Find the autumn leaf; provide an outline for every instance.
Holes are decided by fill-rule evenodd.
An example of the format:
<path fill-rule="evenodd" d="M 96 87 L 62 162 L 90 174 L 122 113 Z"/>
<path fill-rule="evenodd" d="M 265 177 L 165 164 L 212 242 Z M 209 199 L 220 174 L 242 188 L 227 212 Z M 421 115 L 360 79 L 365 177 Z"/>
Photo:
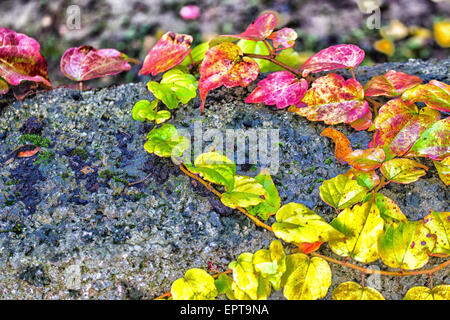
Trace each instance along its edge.
<path fill-rule="evenodd" d="M 283 28 L 279 30 L 270 34 L 267 38 L 272 40 L 275 48 L 280 48 L 285 49 L 293 47 L 298 36 L 294 29 L 288 28 Z"/>
<path fill-rule="evenodd" d="M 430 231 L 430 234 L 436 235 L 436 247 L 432 250 L 431 255 L 441 257 L 450 257 L 450 212 L 436 212 L 431 209 L 431 214 L 427 215 L 424 219 L 424 223 L 426 228 Z"/>
<path fill-rule="evenodd" d="M 321 136 L 325 136 L 330 138 L 334 141 L 335 145 L 335 156 L 339 163 L 344 164 L 346 163 L 346 159 L 345 161 L 346 156 L 352 152 L 351 144 L 347 137 L 343 134 L 337 130 L 329 127 L 327 128 L 326 128 L 322 131 Z"/>
<path fill-rule="evenodd" d="M 339 175 L 331 179 L 324 181 L 322 185 L 319 188 L 319 194 L 322 200 L 331 206 L 337 209 L 342 209 L 347 208 L 358 202 L 362 201 L 365 197 L 368 191 L 368 189 L 360 185 L 354 180 L 352 178 L 345 175 Z"/>
<path fill-rule="evenodd" d="M 409 289 L 406 294 L 403 300 L 450 300 L 450 285 L 438 285 L 432 289 L 422 286 L 414 287 Z"/>
<path fill-rule="evenodd" d="M 82 46 L 68 49 L 63 55 L 60 62 L 60 68 L 62 73 L 68 78 L 78 82 L 120 73 L 121 72 L 130 70 L 131 68 L 130 62 L 138 62 L 135 60 L 130 58 L 123 53 L 114 49 L 102 49 L 98 50 L 90 46 Z"/>
<path fill-rule="evenodd" d="M 31 150 L 23 151 L 22 151 L 18 153 L 17 157 L 20 158 L 26 158 L 31 157 L 40 151 L 39 147 L 37 147 Z"/>
<path fill-rule="evenodd" d="M 350 257 L 360 262 L 369 263 L 379 259 L 379 254 L 377 246 L 378 239 L 383 232 L 384 222 L 380 215 L 380 211 L 373 201 L 369 200 L 361 205 L 355 205 L 352 209 L 348 208 L 342 211 L 330 224 L 336 229 L 345 235 L 345 238 L 336 240 L 330 240 L 329 244 L 332 251 L 337 254 L 344 257 Z"/>
<path fill-rule="evenodd" d="M 369 287 L 362 287 L 357 283 L 349 281 L 350 282 L 345 282 L 338 285 L 333 291 L 331 298 L 333 300 L 385 300 L 381 293 L 379 293 L 376 289 Z"/>
<path fill-rule="evenodd" d="M 150 50 L 145 58 L 143 65 L 138 75 L 146 75 L 150 74 L 154 76 L 159 73 L 164 72 L 180 64 L 190 52 L 190 47 L 193 41 L 192 36 L 169 31 L 163 35 L 160 39 Z"/>
<path fill-rule="evenodd" d="M 268 170 L 264 168 L 254 179 L 259 182 L 266 190 L 266 194 L 262 202 L 255 206 L 248 207 L 247 211 L 253 215 L 257 215 L 266 220 L 272 215 L 276 214 L 281 204 L 281 200 L 277 189 L 272 179 Z"/>
<path fill-rule="evenodd" d="M 359 185 L 365 187 L 369 190 L 371 190 L 375 187 L 380 184 L 380 179 L 376 172 L 374 170 L 372 171 L 361 171 L 354 168 L 349 169 L 349 174 L 353 175 L 355 180 L 356 180 Z"/>
<path fill-rule="evenodd" d="M 236 44 L 225 42 L 209 49 L 206 53 L 202 64 L 199 71 L 201 76 L 198 84 L 200 95 L 202 101 L 201 110 L 202 112 L 205 102 L 206 96 L 209 91 L 224 85 L 225 87 L 246 86 L 256 79 L 259 73 L 259 66 L 253 59 L 243 56 L 243 52 Z"/>
<path fill-rule="evenodd" d="M 445 112 L 450 112 L 450 86 L 442 82 L 435 80 L 431 80 L 429 83 L 422 85 L 417 86 L 409 90 L 405 91 L 402 95 L 403 100 L 408 103 L 423 102 L 430 108 Z"/>
<path fill-rule="evenodd" d="M 233 188 L 229 191 L 222 194 L 221 200 L 224 205 L 231 208 L 235 208 L 239 207 L 244 208 L 257 205 L 264 201 L 264 197 L 267 196 L 267 193 L 263 186 L 255 179 L 247 176 L 237 175 L 234 177 L 234 181 Z"/>
<path fill-rule="evenodd" d="M 385 158 L 385 152 L 379 147 L 375 148 L 371 148 L 364 150 L 355 150 L 350 153 L 345 157 L 345 161 L 356 169 L 362 171 L 373 171 L 381 166 Z"/>
<path fill-rule="evenodd" d="M 269 250 L 263 249 L 256 251 L 253 256 L 252 260 L 255 270 L 260 273 L 260 275 L 268 280 L 276 291 L 280 290 L 281 286 L 281 279 L 283 275 L 286 270 L 286 256 L 282 245 L 280 241 L 274 240 L 270 245 Z"/>
<path fill-rule="evenodd" d="M 371 111 L 369 110 L 364 116 L 350 123 L 350 126 L 356 130 L 356 131 L 360 131 L 369 129 L 372 125 L 373 123 L 372 118 L 373 116 Z"/>
<path fill-rule="evenodd" d="M 380 215 L 384 222 L 385 228 L 392 225 L 396 225 L 399 223 L 408 221 L 406 217 L 398 206 L 393 200 L 386 196 L 380 193 L 375 193 L 375 203 L 378 209 L 379 209 Z"/>
<path fill-rule="evenodd" d="M 351 123 L 365 116 L 369 111 L 368 103 L 364 99 L 364 91 L 362 85 L 354 79 L 345 80 L 342 76 L 333 73 L 319 78 L 314 81 L 302 100 L 307 106 L 293 107 L 288 109 L 306 117 L 311 121 L 323 121 L 328 124 Z"/>
<path fill-rule="evenodd" d="M 183 278 L 178 279 L 172 283 L 171 291 L 170 291 L 174 300 L 214 300 L 218 293 L 214 282 L 214 278 L 205 271 L 201 269 L 194 268 L 187 271 L 186 272 Z"/>
<path fill-rule="evenodd" d="M 8 91 L 5 82 L 12 86 L 18 85 L 23 81 L 29 81 L 42 84 L 47 87 L 52 87 L 48 78 L 47 71 L 47 63 L 40 53 L 40 44 L 34 39 L 25 35 L 6 28 L 0 28 L 0 93 L 5 93 Z"/>
<path fill-rule="evenodd" d="M 383 175 L 387 180 L 392 182 L 406 184 L 414 182 L 426 174 L 427 167 L 415 161 L 410 159 L 400 158 L 396 158 L 383 163 L 380 169 Z"/>
<path fill-rule="evenodd" d="M 297 105 L 304 96 L 308 88 L 308 82 L 304 79 L 298 79 L 295 75 L 288 71 L 281 71 L 272 73 L 265 79 L 258 82 L 257 88 L 246 98 L 245 103 L 264 103 L 267 105 L 276 105 L 278 109 L 286 108 L 291 105 Z"/>
<path fill-rule="evenodd" d="M 323 71 L 329 71 L 344 68 L 354 68 L 360 64 L 363 60 L 365 55 L 364 50 L 353 44 L 342 44 L 329 47 L 320 51 L 311 57 L 299 68 L 305 78 L 310 72 L 315 73 Z"/>
<path fill-rule="evenodd" d="M 420 268 L 427 264 L 429 257 L 428 253 L 431 252 L 435 244 L 435 239 L 429 236 L 429 231 L 424 225 L 423 221 L 409 221 L 400 223 L 396 226 L 392 224 L 379 239 L 379 250 L 382 261 L 387 265 L 393 268 L 401 268 L 407 270 L 411 270 Z"/>
<path fill-rule="evenodd" d="M 404 91 L 414 87 L 422 83 L 423 81 L 421 78 L 401 72 L 398 72 L 393 70 L 389 70 L 385 75 L 377 76 L 368 81 L 364 87 L 365 96 L 379 96 L 396 97 L 402 94 Z"/>
<path fill-rule="evenodd" d="M 434 164 L 436 169 L 438 172 L 439 176 L 446 186 L 449 186 L 450 184 L 450 156 L 441 161 L 433 161 Z"/>

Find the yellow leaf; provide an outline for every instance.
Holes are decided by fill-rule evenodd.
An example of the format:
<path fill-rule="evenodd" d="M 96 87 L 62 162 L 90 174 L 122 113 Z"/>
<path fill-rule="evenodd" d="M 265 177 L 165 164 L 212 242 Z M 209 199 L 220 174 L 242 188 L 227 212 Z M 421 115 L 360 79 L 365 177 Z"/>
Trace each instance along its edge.
<path fill-rule="evenodd" d="M 177 279 L 172 285 L 171 289 L 171 293 L 174 300 L 214 300 L 218 293 L 214 282 L 214 278 L 205 271 L 201 269 L 194 268 L 187 271 L 185 274 L 184 278 Z"/>
<path fill-rule="evenodd" d="M 433 161 L 434 164 L 438 172 L 439 176 L 446 186 L 450 185 L 450 157 L 448 157 L 441 161 Z"/>
<path fill-rule="evenodd" d="M 272 285 L 276 291 L 280 290 L 281 284 L 281 278 L 286 269 L 286 256 L 282 245 L 280 241 L 274 240 L 271 244 L 269 250 L 263 249 L 256 251 L 253 257 L 253 264 L 256 271 L 260 273 L 262 277 L 267 278 Z"/>
<path fill-rule="evenodd" d="M 400 40 L 404 38 L 408 35 L 409 31 L 407 27 L 400 21 L 396 19 L 395 19 L 390 22 L 389 26 L 385 27 L 383 27 L 380 31 L 381 36 L 386 39 L 396 40 Z"/>
<path fill-rule="evenodd" d="M 425 227 L 429 229 L 430 233 L 436 236 L 436 243 L 435 247 L 432 252 L 432 255 L 442 257 L 448 257 L 450 254 L 450 212 L 436 212 L 432 210 L 430 214 L 424 217 L 424 221 Z"/>
<path fill-rule="evenodd" d="M 393 42 L 391 40 L 387 39 L 380 39 L 373 44 L 375 50 L 385 54 L 389 56 L 391 56 L 393 55 L 395 51 L 395 47 Z"/>
<path fill-rule="evenodd" d="M 450 285 L 440 285 L 431 289 L 427 287 L 420 286 L 409 289 L 405 296 L 403 300 L 450 300 Z"/>
<path fill-rule="evenodd" d="M 337 209 L 342 209 L 347 208 L 354 204 L 363 200 L 367 193 L 368 189 L 358 184 L 357 181 L 345 175 L 339 175 L 331 179 L 324 181 L 322 185 L 319 188 L 319 194 L 322 200 L 331 206 Z"/>
<path fill-rule="evenodd" d="M 357 283 L 349 281 L 349 282 L 342 283 L 333 291 L 332 296 L 332 300 L 385 300 L 382 294 L 375 289 L 368 287 L 362 287 Z"/>
<path fill-rule="evenodd" d="M 251 206 L 255 206 L 264 201 L 267 192 L 264 188 L 256 179 L 246 176 L 238 175 L 234 177 L 234 188 L 230 191 L 222 194 L 221 200 L 223 204 L 231 208 L 239 207 L 244 208 Z"/>
<path fill-rule="evenodd" d="M 434 24 L 434 36 L 436 40 L 437 43 L 442 47 L 446 48 L 450 47 L 450 20 L 439 22 L 438 22 Z"/>
<path fill-rule="evenodd" d="M 405 184 L 414 182 L 426 174 L 427 167 L 413 160 L 409 159 L 400 158 L 396 158 L 385 162 L 384 162 L 380 168 L 381 171 L 387 180 L 397 183 Z"/>

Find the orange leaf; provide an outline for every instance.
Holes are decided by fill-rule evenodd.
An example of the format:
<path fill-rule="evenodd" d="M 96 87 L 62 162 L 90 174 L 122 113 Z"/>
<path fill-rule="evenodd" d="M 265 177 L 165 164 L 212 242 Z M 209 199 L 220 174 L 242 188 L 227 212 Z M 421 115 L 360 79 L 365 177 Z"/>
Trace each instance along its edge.
<path fill-rule="evenodd" d="M 321 136 L 325 136 L 330 138 L 334 141 L 335 145 L 335 156 L 339 163 L 343 164 L 347 163 L 345 159 L 347 155 L 351 153 L 354 150 L 352 150 L 350 142 L 346 136 L 340 132 L 332 128 L 328 127 L 329 128 L 326 128 L 322 131 Z"/>
<path fill-rule="evenodd" d="M 302 253 L 307 254 L 315 251 L 318 250 L 323 242 L 317 241 L 319 242 L 309 243 L 304 242 L 304 243 L 297 244 L 297 246 Z"/>
<path fill-rule="evenodd" d="M 31 157 L 37 153 L 38 151 L 39 153 L 39 147 L 35 147 L 37 148 L 31 150 L 19 152 L 17 156 L 19 158 L 26 158 Z"/>

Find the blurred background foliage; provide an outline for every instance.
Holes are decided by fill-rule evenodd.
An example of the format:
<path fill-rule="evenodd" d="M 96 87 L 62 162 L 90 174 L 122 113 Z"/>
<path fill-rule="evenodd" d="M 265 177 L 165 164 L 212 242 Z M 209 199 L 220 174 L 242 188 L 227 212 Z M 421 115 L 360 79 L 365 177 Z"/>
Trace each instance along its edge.
<path fill-rule="evenodd" d="M 450 0 L 262 0 L 205 0 L 193 1 L 171 0 L 60 0 L 45 1 L 2 0 L 0 4 L 1 26 L 32 36 L 41 43 L 41 51 L 49 65 L 49 75 L 54 86 L 69 83 L 59 71 L 59 61 L 64 51 L 71 47 L 83 45 L 91 45 L 97 48 L 114 48 L 142 61 L 148 51 L 163 33 L 169 30 L 194 35 L 194 45 L 208 40 L 218 34 L 240 33 L 260 14 L 269 10 L 275 12 L 279 18 L 277 28 L 288 27 L 295 29 L 299 35 L 295 49 L 299 54 L 299 63 L 303 62 L 312 54 L 331 45 L 346 43 L 356 44 L 366 51 L 365 65 L 390 61 L 404 61 L 411 58 L 440 59 L 448 58 L 450 49 Z M 94 80 L 89 84 L 102 86 L 143 80 L 137 75 L 140 66 L 134 66 L 132 71 L 116 76 Z M 80 7 L 80 28 L 71 31 L 67 9 L 72 4 Z M 199 14 L 188 17 L 181 11 L 188 5 L 198 6 Z M 371 28 L 377 21 L 380 28 Z"/>

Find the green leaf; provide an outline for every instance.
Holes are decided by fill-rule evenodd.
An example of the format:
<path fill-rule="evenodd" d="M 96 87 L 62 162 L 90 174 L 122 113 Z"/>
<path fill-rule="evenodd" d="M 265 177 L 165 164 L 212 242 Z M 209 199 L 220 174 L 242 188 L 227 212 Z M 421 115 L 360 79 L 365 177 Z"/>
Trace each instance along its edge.
<path fill-rule="evenodd" d="M 350 282 L 345 282 L 340 284 L 333 292 L 331 296 L 332 300 L 385 300 L 382 294 L 375 289 L 368 287 L 362 287 L 357 283 L 349 281 Z"/>
<path fill-rule="evenodd" d="M 450 285 L 440 285 L 431 289 L 427 287 L 420 286 L 409 289 L 405 296 L 403 300 L 450 300 Z"/>
<path fill-rule="evenodd" d="M 175 281 L 172 285 L 171 289 L 171 293 L 174 300 L 214 300 L 218 293 L 218 292 L 214 283 L 214 278 L 205 271 L 201 269 L 194 268 L 187 271 L 185 274 L 184 278 L 180 278 Z"/>
<path fill-rule="evenodd" d="M 375 203 L 379 210 L 381 218 L 384 219 L 385 227 L 403 222 L 408 222 L 406 217 L 396 203 L 391 199 L 384 195 L 380 193 L 375 193 Z"/>
<path fill-rule="evenodd" d="M 383 163 L 380 169 L 382 173 L 388 181 L 405 184 L 414 182 L 426 174 L 427 167 L 415 161 L 410 159 L 400 158 L 396 158 Z"/>
<path fill-rule="evenodd" d="M 190 74 L 184 72 L 179 69 L 172 69 L 163 74 L 160 84 L 168 86 L 175 94 L 179 101 L 183 104 L 188 103 L 191 99 L 195 98 L 197 94 L 197 90 L 198 82 L 194 76 Z"/>
<path fill-rule="evenodd" d="M 305 254 L 298 253 L 287 256 L 286 262 L 286 271 L 282 278 L 282 286 L 284 285 L 283 295 L 289 300 L 315 300 L 325 297 L 331 284 L 331 279 L 332 277 L 331 270 L 327 262 L 323 258 L 314 257 L 311 259 Z"/>
<path fill-rule="evenodd" d="M 261 276 L 269 280 L 273 287 L 276 291 L 280 290 L 281 286 L 281 278 L 284 273 L 286 269 L 286 256 L 282 245 L 280 241 L 274 240 L 271 244 L 269 250 L 265 249 L 258 250 L 253 256 L 253 263 L 255 270 L 261 274 Z"/>
<path fill-rule="evenodd" d="M 433 237 L 429 237 L 429 231 L 424 225 L 423 221 L 410 221 L 401 223 L 397 226 L 391 226 L 386 230 L 385 234 L 380 237 L 379 242 L 379 246 L 380 256 L 383 262 L 387 265 L 394 268 L 401 268 L 407 270 L 417 269 L 423 267 L 429 260 L 428 252 L 431 252 L 435 244 L 435 240 Z"/>
<path fill-rule="evenodd" d="M 267 279 L 262 277 L 254 268 L 253 261 L 253 254 L 246 252 L 240 255 L 237 260 L 230 263 L 229 268 L 233 270 L 233 283 L 232 288 L 233 288 L 235 297 L 239 300 L 243 299 L 264 300 L 270 295 L 271 290 L 270 283 Z"/>
<path fill-rule="evenodd" d="M 431 214 L 427 215 L 424 219 L 425 227 L 429 229 L 430 233 L 436 236 L 436 244 L 434 249 L 432 250 L 431 255 L 441 257 L 448 257 L 450 254 L 450 212 L 436 212 L 431 209 Z"/>
<path fill-rule="evenodd" d="M 354 175 L 355 179 L 359 185 L 365 187 L 369 190 L 371 190 L 380 183 L 380 179 L 378 175 L 377 175 L 375 171 L 371 171 L 365 172 L 367 171 L 361 171 L 354 168 L 352 168 L 350 172 Z"/>
<path fill-rule="evenodd" d="M 194 163 L 195 167 L 189 164 L 185 164 L 189 171 L 193 173 L 199 174 L 205 179 L 212 183 L 221 185 L 225 186 L 228 190 L 232 190 L 234 185 L 234 178 L 236 174 L 236 166 L 234 162 L 223 155 L 219 153 L 215 152 L 210 152 L 208 153 L 204 153 L 200 155 L 195 159 Z"/>
<path fill-rule="evenodd" d="M 345 239 L 330 240 L 329 244 L 332 251 L 337 254 L 344 257 L 350 257 L 360 262 L 369 263 L 379 259 L 379 254 L 377 244 L 379 238 L 383 231 L 384 223 L 377 206 L 370 200 L 360 205 L 355 205 L 352 209 L 348 208 L 342 211 L 330 224 L 336 229 L 346 235 Z"/>
<path fill-rule="evenodd" d="M 245 208 L 250 206 L 254 206 L 264 201 L 262 197 L 266 197 L 267 193 L 263 186 L 259 182 L 253 178 L 246 176 L 236 175 L 234 178 L 234 186 L 232 190 L 222 194 L 221 200 L 224 205 L 234 209 L 238 207 Z"/>
<path fill-rule="evenodd" d="M 209 42 L 205 42 L 198 45 L 191 51 L 191 55 L 194 61 L 194 63 L 198 63 L 202 61 L 206 52 L 209 48 Z M 190 65 L 192 63 L 191 59 L 188 55 L 182 62 L 181 65 L 186 66 Z"/>
<path fill-rule="evenodd" d="M 147 141 L 144 145 L 145 150 L 149 152 L 149 153 L 153 153 L 160 157 L 172 157 L 170 156 L 178 157 L 182 155 L 184 151 L 189 148 L 190 141 L 186 138 L 178 135 L 176 128 L 172 125 L 168 124 L 164 124 L 159 128 L 153 128 L 147 136 Z"/>
<path fill-rule="evenodd" d="M 265 220 L 267 220 L 270 216 L 275 214 L 280 207 L 281 203 L 281 200 L 277 189 L 273 182 L 273 181 L 268 170 L 264 169 L 255 178 L 256 182 L 257 181 L 263 186 L 267 193 L 264 200 L 256 206 L 248 207 L 247 211 L 253 215 L 258 216 Z"/>
<path fill-rule="evenodd" d="M 155 114 L 155 110 L 159 101 L 155 99 L 155 100 L 151 101 L 147 100 L 141 100 L 135 103 L 135 104 L 132 110 L 132 116 L 134 120 L 140 121 L 144 122 L 149 117 L 153 118 L 152 115 Z"/>
<path fill-rule="evenodd" d="M 322 200 L 331 206 L 337 209 L 342 209 L 347 208 L 358 202 L 362 201 L 367 193 L 368 189 L 364 187 L 359 185 L 358 182 L 345 175 L 339 175 L 331 179 L 324 181 L 322 185 L 319 188 L 319 193 Z"/>
<path fill-rule="evenodd" d="M 153 94 L 157 99 L 162 101 L 169 109 L 174 109 L 178 107 L 178 103 L 177 96 L 173 90 L 172 89 L 170 85 L 164 84 L 159 83 L 154 81 L 151 81 L 147 83 L 148 90 L 153 93 Z"/>
<path fill-rule="evenodd" d="M 277 222 L 272 225 L 273 231 L 276 236 L 287 242 L 308 243 L 329 241 L 331 239 L 343 238 L 343 235 L 335 229 L 321 217 L 302 204 L 291 202 L 281 207 L 276 215 Z"/>
<path fill-rule="evenodd" d="M 166 110 L 162 110 L 157 112 L 156 112 L 154 120 L 155 120 L 156 124 L 159 124 L 164 122 L 169 119 L 170 119 L 171 115 L 172 114 L 168 111 Z"/>
<path fill-rule="evenodd" d="M 232 288 L 233 280 L 232 278 L 224 274 L 221 274 L 214 282 L 218 292 L 218 294 L 226 294 L 226 296 L 231 300 L 235 300 Z"/>

